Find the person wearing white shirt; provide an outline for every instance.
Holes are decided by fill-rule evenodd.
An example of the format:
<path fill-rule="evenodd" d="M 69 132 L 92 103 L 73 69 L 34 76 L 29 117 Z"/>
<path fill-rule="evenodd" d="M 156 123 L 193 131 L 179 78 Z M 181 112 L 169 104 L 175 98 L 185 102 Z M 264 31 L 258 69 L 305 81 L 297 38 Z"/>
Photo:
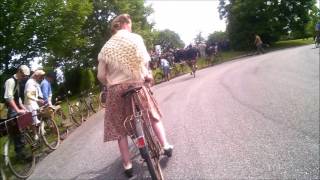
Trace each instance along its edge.
<path fill-rule="evenodd" d="M 26 83 L 24 92 L 25 96 L 24 104 L 28 111 L 32 112 L 33 120 L 33 124 L 36 125 L 40 123 L 40 122 L 37 117 L 37 110 L 40 108 L 38 104 L 43 105 L 44 101 L 39 97 L 42 97 L 42 95 L 39 82 L 40 83 L 43 80 L 45 73 L 43 70 L 36 70 L 32 75 L 28 81 Z"/>
<path fill-rule="evenodd" d="M 169 81 L 170 77 L 170 65 L 167 59 L 166 60 L 164 56 L 162 56 L 160 61 L 161 65 L 161 68 L 163 72 L 164 78 L 165 76 L 166 81 Z"/>

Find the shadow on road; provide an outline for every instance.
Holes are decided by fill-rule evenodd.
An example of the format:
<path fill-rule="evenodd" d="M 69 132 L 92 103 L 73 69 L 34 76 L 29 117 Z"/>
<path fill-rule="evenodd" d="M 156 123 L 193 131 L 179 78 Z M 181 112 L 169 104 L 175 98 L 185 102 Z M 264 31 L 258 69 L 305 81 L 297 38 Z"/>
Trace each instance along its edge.
<path fill-rule="evenodd" d="M 124 175 L 123 170 L 121 157 L 118 157 L 114 162 L 100 170 L 96 171 L 87 171 L 80 174 L 72 179 L 72 180 L 85 179 L 92 179 L 99 180 L 112 179 L 123 180 L 127 180 L 128 178 Z M 131 179 L 132 180 L 139 179 L 147 180 L 151 179 L 146 163 L 143 163 L 139 153 L 139 150 L 132 145 L 130 147 L 130 151 L 132 154 L 132 161 L 133 165 L 134 175 Z M 162 169 L 165 169 L 170 158 L 164 157 L 160 160 L 160 162 Z"/>

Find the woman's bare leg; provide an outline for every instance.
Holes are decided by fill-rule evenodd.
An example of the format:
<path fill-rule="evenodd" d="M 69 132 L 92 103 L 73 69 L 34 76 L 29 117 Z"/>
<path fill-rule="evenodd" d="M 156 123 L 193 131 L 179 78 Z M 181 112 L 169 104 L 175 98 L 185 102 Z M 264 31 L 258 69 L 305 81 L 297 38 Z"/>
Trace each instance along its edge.
<path fill-rule="evenodd" d="M 128 144 L 127 138 L 126 136 L 122 136 L 121 139 L 118 140 L 119 149 L 120 151 L 123 162 L 123 164 L 126 169 L 130 167 L 132 165 L 130 159 L 130 154 Z"/>
<path fill-rule="evenodd" d="M 170 145 L 167 140 L 164 127 L 162 122 L 160 121 L 151 120 L 153 129 L 155 132 L 155 133 L 159 140 L 161 145 L 164 147 L 168 147 Z"/>

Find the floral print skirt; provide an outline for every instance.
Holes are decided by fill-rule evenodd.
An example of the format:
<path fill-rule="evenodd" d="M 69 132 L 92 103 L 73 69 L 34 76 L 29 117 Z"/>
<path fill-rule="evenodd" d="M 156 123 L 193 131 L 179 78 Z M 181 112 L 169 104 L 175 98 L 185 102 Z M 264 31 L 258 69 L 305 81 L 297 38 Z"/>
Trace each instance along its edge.
<path fill-rule="evenodd" d="M 155 99 L 152 95 L 150 91 L 141 83 L 129 83 L 127 84 L 119 84 L 108 87 L 107 91 L 106 106 L 105 110 L 104 127 L 104 142 L 118 140 L 123 136 L 129 135 L 127 131 L 132 132 L 132 130 L 124 128 L 124 121 L 133 114 L 131 105 L 130 98 L 126 97 L 126 98 L 122 97 L 121 95 L 128 90 L 130 85 L 133 86 L 141 86 L 143 87 L 138 94 L 141 100 L 141 104 L 144 112 L 148 112 L 147 116 L 149 116 L 151 120 L 159 121 L 162 116 L 157 103 Z"/>

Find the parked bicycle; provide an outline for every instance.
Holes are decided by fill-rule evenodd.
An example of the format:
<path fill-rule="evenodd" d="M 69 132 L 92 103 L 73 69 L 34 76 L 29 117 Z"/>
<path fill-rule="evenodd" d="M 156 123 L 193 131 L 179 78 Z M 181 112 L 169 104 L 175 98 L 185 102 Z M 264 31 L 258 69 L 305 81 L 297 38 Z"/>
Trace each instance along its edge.
<path fill-rule="evenodd" d="M 154 132 L 147 112 L 142 110 L 141 101 L 140 96 L 139 98 L 138 93 L 143 87 L 131 87 L 121 96 L 124 98 L 130 98 L 132 109 L 133 115 L 127 118 L 124 123 L 124 127 L 127 129 L 128 133 L 136 146 L 138 147 L 141 156 L 147 164 L 150 174 L 153 180 L 162 180 L 163 178 L 162 170 L 159 163 L 161 154 L 162 154 L 162 149 L 158 139 Z M 134 132 L 130 132 L 130 129 L 134 129 Z"/>
<path fill-rule="evenodd" d="M 4 165 L 7 166 L 14 175 L 19 178 L 26 178 L 30 176 L 35 169 L 36 155 L 41 153 L 39 152 L 43 150 L 43 144 L 50 149 L 53 150 L 57 149 L 60 143 L 60 136 L 57 124 L 50 118 L 45 116 L 44 117 L 40 110 L 38 117 L 40 121 L 39 125 L 35 126 L 36 128 L 36 134 L 41 136 L 41 138 L 35 140 L 35 133 L 33 129 L 34 127 L 32 124 L 32 115 L 30 112 L 7 120 L 1 123 L 2 127 L 4 126 L 6 130 L 8 136 L 3 137 L 4 142 L 3 149 Z M 16 148 L 14 142 L 14 138 L 18 133 L 21 138 L 22 144 L 22 150 L 16 153 Z"/>
<path fill-rule="evenodd" d="M 59 99 L 64 98 L 66 99 L 67 107 L 67 112 L 68 116 L 65 115 L 62 110 L 59 112 L 57 112 L 58 117 L 60 117 L 62 121 L 67 119 L 68 118 L 72 120 L 77 126 L 80 126 L 84 120 L 84 117 L 82 111 L 77 103 L 72 104 L 69 99 L 69 97 L 71 94 L 70 90 L 69 92 L 68 90 L 67 94 L 64 95 L 60 97 L 57 98 Z"/>
<path fill-rule="evenodd" d="M 81 111 L 82 114 L 84 118 L 85 119 L 89 118 L 90 115 L 95 113 L 98 112 L 98 111 L 100 107 L 99 99 L 96 95 L 91 92 L 87 93 L 88 92 L 83 92 L 80 94 L 79 101 L 78 100 L 77 105 Z"/>
<path fill-rule="evenodd" d="M 105 86 L 103 86 L 102 90 L 99 95 L 99 101 L 100 107 L 105 108 L 106 107 L 107 95 L 107 87 Z"/>

